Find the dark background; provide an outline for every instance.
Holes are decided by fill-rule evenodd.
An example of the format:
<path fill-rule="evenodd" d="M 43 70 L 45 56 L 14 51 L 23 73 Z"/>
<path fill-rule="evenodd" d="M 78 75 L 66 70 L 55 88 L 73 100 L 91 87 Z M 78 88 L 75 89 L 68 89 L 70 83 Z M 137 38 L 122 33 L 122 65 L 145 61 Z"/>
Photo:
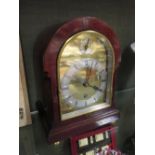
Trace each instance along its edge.
<path fill-rule="evenodd" d="M 121 116 L 119 124 L 118 144 L 121 149 L 126 138 L 134 133 L 134 88 L 135 84 L 134 55 L 128 47 L 132 41 L 134 43 L 135 35 L 135 4 L 134 0 L 69 0 L 20 0 L 20 13 L 19 11 L 20 19 L 20 36 L 21 44 L 23 52 L 26 75 L 27 81 L 30 106 L 31 111 L 36 111 L 36 100 L 42 100 L 38 87 L 38 81 L 39 77 L 36 77 L 34 66 L 34 52 L 39 52 L 44 50 L 49 39 L 56 30 L 65 22 L 71 19 L 81 16 L 94 16 L 103 20 L 115 31 L 120 42 L 121 48 L 122 57 L 122 61 L 118 70 L 118 75 L 116 81 L 116 85 L 114 98 L 117 106 L 121 113 Z M 41 145 L 43 140 L 41 138 L 45 136 L 43 134 L 39 140 L 39 136 L 36 136 L 37 127 L 38 121 L 35 117 L 37 116 L 32 116 L 33 120 L 33 126 L 29 127 L 21 128 L 20 131 L 21 138 L 20 142 L 20 146 L 21 155 L 26 155 L 23 152 L 27 145 L 34 142 L 35 144 L 33 150 L 31 147 L 26 149 L 37 151 L 38 145 L 44 148 L 48 147 L 44 144 Z M 34 138 L 31 142 L 27 139 L 26 143 L 24 138 L 29 137 L 29 132 Z M 41 154 L 41 149 L 38 154 L 48 155 L 49 152 L 45 149 L 47 152 L 43 151 Z M 55 154 L 61 154 L 60 152 L 58 153 L 55 152 Z M 31 155 L 30 151 L 28 154 Z"/>

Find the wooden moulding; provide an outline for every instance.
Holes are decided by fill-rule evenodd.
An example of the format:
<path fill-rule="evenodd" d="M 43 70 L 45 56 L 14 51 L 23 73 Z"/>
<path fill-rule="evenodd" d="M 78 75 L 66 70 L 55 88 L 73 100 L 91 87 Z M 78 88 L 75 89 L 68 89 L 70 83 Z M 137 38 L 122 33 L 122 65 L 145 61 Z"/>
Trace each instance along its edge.
<path fill-rule="evenodd" d="M 28 95 L 26 81 L 24 66 L 22 51 L 20 43 L 19 44 L 19 113 L 20 111 L 19 117 L 20 115 L 19 121 L 19 125 L 20 127 L 31 124 L 32 122 L 30 112 L 29 104 Z"/>
<path fill-rule="evenodd" d="M 79 121 L 74 121 L 74 122 L 63 125 L 58 126 L 51 129 L 48 138 L 48 143 L 53 142 L 65 139 L 66 138 L 74 136 L 79 134 L 85 132 L 95 129 L 96 129 L 105 125 L 111 124 L 118 120 L 119 118 L 119 114 L 118 110 L 114 109 L 110 109 L 106 112 L 102 113 L 101 112 L 92 117 L 91 115 L 90 117 L 88 116 L 87 118 L 78 120 Z"/>
<path fill-rule="evenodd" d="M 85 115 L 70 119 L 71 120 L 61 121 L 60 116 L 60 111 L 58 93 L 58 89 L 57 64 L 57 60 L 59 53 L 60 50 L 62 46 L 68 38 L 70 38 L 73 34 L 86 30 L 93 30 L 98 32 L 106 36 L 109 40 L 113 47 L 114 51 L 115 67 L 115 72 L 120 62 L 120 47 L 119 42 L 114 32 L 113 31 L 107 24 L 100 20 L 94 17 L 81 17 L 70 21 L 61 26 L 53 36 L 50 41 L 46 50 L 44 54 L 43 60 L 43 64 L 44 72 L 46 72 L 51 84 L 50 89 L 52 101 L 49 104 L 50 109 L 48 109 L 49 113 L 51 113 L 51 118 L 48 119 L 51 120 L 51 124 L 48 140 L 49 142 L 53 142 L 62 139 L 90 130 L 97 128 L 105 124 L 106 123 L 97 123 L 100 122 L 104 122 L 104 120 L 109 119 L 108 123 L 115 121 L 118 117 L 118 112 L 119 111 L 114 108 L 114 102 L 112 102 L 112 106 L 109 108 L 97 111 L 90 114 Z M 114 82 L 115 74 L 114 72 L 113 81 L 113 88 L 114 86 Z"/>

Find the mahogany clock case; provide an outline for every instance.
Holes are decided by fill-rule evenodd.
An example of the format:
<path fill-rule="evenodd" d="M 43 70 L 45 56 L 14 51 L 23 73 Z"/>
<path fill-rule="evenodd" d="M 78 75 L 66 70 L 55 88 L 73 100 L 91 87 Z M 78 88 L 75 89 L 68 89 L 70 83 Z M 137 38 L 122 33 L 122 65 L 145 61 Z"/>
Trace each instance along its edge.
<path fill-rule="evenodd" d="M 43 121 L 45 126 L 47 127 L 48 141 L 52 142 L 60 140 L 91 130 L 101 127 L 104 125 L 110 124 L 119 118 L 119 111 L 115 108 L 114 103 L 112 98 L 112 103 L 110 107 L 105 109 L 102 109 L 98 111 L 63 121 L 61 121 L 60 115 L 60 111 L 58 93 L 58 86 L 57 67 L 57 63 L 59 52 L 65 41 L 73 35 L 79 32 L 87 30 L 92 30 L 100 33 L 107 37 L 111 44 L 114 50 L 114 55 L 115 63 L 113 79 L 113 89 L 115 84 L 115 77 L 117 68 L 120 62 L 120 47 L 119 42 L 115 34 L 111 28 L 104 22 L 94 17 L 81 17 L 72 20 L 68 22 L 61 26 L 51 38 L 46 49 L 42 58 L 43 68 L 42 74 L 44 78 L 42 82 L 42 91 L 44 100 L 43 103 L 39 102 L 37 104 L 39 110 L 42 117 L 41 117 Z M 40 57 L 39 53 L 35 53 L 35 59 L 37 59 L 39 55 Z M 112 97 L 113 99 L 113 94 Z"/>

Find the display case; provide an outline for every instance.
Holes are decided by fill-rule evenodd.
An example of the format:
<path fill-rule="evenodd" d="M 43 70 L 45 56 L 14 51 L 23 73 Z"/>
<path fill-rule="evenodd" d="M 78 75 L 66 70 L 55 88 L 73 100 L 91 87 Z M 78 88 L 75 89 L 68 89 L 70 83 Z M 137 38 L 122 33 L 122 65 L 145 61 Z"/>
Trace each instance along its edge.
<path fill-rule="evenodd" d="M 107 150 L 111 149 L 116 149 L 116 131 L 117 131 L 116 127 L 109 125 L 111 126 L 108 126 L 95 130 L 80 134 L 81 135 L 73 136 L 71 139 L 71 145 L 72 155 L 95 155 L 106 151 Z"/>

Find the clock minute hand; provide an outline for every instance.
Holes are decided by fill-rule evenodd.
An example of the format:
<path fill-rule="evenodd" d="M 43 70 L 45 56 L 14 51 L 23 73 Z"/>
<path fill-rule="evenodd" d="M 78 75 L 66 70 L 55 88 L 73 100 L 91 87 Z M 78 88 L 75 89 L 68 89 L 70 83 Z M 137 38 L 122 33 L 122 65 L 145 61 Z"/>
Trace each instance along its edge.
<path fill-rule="evenodd" d="M 89 39 L 87 39 L 85 44 L 84 47 L 85 51 L 88 49 L 89 45 Z"/>
<path fill-rule="evenodd" d="M 93 88 L 94 89 L 102 92 L 102 89 L 98 88 L 100 87 L 90 85 L 88 82 L 86 83 L 85 84 L 85 85 Z"/>

